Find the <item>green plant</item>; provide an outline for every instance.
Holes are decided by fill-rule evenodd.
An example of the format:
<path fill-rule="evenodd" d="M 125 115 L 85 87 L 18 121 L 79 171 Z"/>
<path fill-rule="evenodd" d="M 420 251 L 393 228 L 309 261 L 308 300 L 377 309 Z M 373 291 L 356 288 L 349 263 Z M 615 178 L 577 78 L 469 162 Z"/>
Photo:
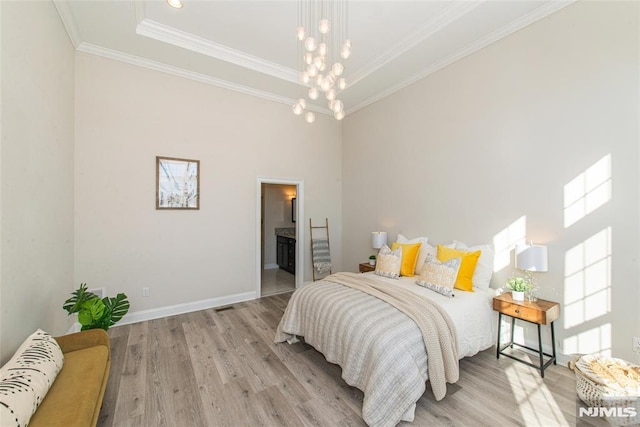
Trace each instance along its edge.
<path fill-rule="evenodd" d="M 510 290 L 518 292 L 527 292 L 532 289 L 532 285 L 530 281 L 525 278 L 521 277 L 514 276 L 507 281 L 507 286 Z"/>
<path fill-rule="evenodd" d="M 72 293 L 72 297 L 66 300 L 63 305 L 63 309 L 67 311 L 70 315 L 78 312 L 78 321 L 82 326 L 81 330 L 95 329 L 100 328 L 106 330 L 121 320 L 124 315 L 128 312 L 130 305 L 126 295 L 124 293 L 120 293 L 114 298 L 105 297 L 101 299 L 93 293 L 88 291 L 85 283 L 82 283 L 78 289 Z"/>
<path fill-rule="evenodd" d="M 368 258 L 371 260 L 375 260 L 376 258 L 376 256 L 374 255 L 372 255 Z"/>

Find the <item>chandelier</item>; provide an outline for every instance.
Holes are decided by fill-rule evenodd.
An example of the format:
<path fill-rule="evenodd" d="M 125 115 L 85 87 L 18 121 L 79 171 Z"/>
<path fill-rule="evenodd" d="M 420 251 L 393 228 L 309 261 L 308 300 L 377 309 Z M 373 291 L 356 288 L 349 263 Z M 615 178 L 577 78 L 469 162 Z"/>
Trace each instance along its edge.
<path fill-rule="evenodd" d="M 322 97 L 326 98 L 328 107 L 333 113 L 335 119 L 340 120 L 345 116 L 343 100 L 338 99 L 338 95 L 347 87 L 347 82 L 343 76 L 345 68 L 343 63 L 351 54 L 351 42 L 347 37 L 347 0 L 299 0 L 298 5 L 298 25 L 296 29 L 296 36 L 298 40 L 298 66 L 300 83 L 306 87 L 308 99 L 314 101 Z M 297 115 L 304 115 L 305 120 L 309 123 L 315 122 L 315 114 L 307 109 L 308 105 L 306 98 L 302 97 L 293 104 L 293 113 Z"/>

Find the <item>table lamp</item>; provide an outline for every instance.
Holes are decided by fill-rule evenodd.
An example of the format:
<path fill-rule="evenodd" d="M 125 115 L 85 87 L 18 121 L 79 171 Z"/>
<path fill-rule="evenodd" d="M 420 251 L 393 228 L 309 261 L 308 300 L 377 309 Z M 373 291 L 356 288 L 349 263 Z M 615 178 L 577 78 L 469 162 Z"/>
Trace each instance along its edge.
<path fill-rule="evenodd" d="M 371 233 L 371 247 L 377 250 L 381 248 L 383 246 L 387 244 L 387 233 L 385 232 L 380 231 L 376 231 Z M 375 265 L 375 257 L 373 260 L 370 256 L 370 263 L 371 265 Z"/>
<path fill-rule="evenodd" d="M 387 232 L 376 231 L 371 233 L 371 244 L 372 248 L 377 249 L 379 249 L 383 246 L 387 244 Z"/>
<path fill-rule="evenodd" d="M 531 285 L 532 289 L 529 293 L 529 300 L 533 301 L 537 300 L 534 293 L 536 285 L 532 272 L 548 272 L 548 255 L 547 246 L 531 244 L 517 244 L 515 250 L 515 267 L 520 270 L 524 271 L 526 279 Z"/>

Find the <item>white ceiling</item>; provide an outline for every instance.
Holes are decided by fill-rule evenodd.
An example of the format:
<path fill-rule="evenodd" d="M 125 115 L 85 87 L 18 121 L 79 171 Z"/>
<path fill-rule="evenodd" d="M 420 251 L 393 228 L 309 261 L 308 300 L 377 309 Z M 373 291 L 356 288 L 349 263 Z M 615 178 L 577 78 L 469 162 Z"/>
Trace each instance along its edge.
<path fill-rule="evenodd" d="M 183 9 L 174 9 L 162 0 L 83 0 L 75 1 L 53 0 L 72 40 L 78 50 L 162 71 L 283 103 L 291 104 L 305 92 L 297 79 L 298 42 L 296 36 L 298 1 L 183 0 Z M 340 95 L 348 114 L 366 106 L 572 3 L 575 0 L 516 0 L 458 1 L 350 0 L 348 8 L 348 31 L 354 53 L 345 63 L 345 76 L 349 85 Z M 324 101 L 311 109 L 329 114 Z"/>

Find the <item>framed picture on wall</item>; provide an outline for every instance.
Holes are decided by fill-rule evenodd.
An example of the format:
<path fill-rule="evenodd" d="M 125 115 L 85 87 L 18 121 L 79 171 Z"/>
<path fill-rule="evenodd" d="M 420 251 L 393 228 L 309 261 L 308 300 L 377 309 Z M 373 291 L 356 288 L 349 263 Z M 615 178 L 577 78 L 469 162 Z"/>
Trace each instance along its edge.
<path fill-rule="evenodd" d="M 172 209 L 195 210 L 199 210 L 199 160 L 195 160 L 178 158 L 156 156 L 156 209 Z"/>

